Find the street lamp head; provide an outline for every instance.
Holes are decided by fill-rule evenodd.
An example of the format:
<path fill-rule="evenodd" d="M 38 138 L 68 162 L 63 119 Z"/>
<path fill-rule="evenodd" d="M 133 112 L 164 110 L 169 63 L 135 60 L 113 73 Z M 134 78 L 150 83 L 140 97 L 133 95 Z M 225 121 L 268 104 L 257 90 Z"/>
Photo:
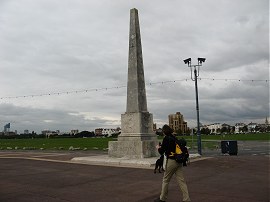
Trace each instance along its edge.
<path fill-rule="evenodd" d="M 191 58 L 187 58 L 189 59 L 185 59 L 184 62 L 184 63 L 189 65 L 191 62 Z"/>
<path fill-rule="evenodd" d="M 206 58 L 198 58 L 198 63 L 201 64 L 204 62 L 205 62 Z"/>

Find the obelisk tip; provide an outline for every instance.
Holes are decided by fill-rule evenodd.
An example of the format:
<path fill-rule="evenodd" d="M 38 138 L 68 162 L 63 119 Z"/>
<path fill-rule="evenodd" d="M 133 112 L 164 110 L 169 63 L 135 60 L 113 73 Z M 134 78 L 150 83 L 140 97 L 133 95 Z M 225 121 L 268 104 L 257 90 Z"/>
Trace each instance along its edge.
<path fill-rule="evenodd" d="M 133 11 L 134 12 L 138 12 L 138 9 L 134 8 L 130 9 L 131 13 Z"/>

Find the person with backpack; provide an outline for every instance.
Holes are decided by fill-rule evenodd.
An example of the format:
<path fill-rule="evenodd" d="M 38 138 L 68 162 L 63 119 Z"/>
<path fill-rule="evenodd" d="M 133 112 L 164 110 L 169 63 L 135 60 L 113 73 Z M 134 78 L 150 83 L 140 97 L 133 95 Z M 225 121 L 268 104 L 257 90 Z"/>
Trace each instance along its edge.
<path fill-rule="evenodd" d="M 175 174 L 178 184 L 183 195 L 183 201 L 191 201 L 190 199 L 188 190 L 187 185 L 185 181 L 182 168 L 183 164 L 184 163 L 178 163 L 175 159 L 174 155 L 172 155 L 176 150 L 176 138 L 173 134 L 173 130 L 169 126 L 165 124 L 162 129 L 162 131 L 165 135 L 165 136 L 161 145 L 157 147 L 158 151 L 161 155 L 165 153 L 166 157 L 166 163 L 165 170 L 162 183 L 162 187 L 160 197 L 157 199 L 153 201 L 156 202 L 164 202 L 167 200 L 168 194 L 168 189 L 170 181 L 173 175 Z"/>

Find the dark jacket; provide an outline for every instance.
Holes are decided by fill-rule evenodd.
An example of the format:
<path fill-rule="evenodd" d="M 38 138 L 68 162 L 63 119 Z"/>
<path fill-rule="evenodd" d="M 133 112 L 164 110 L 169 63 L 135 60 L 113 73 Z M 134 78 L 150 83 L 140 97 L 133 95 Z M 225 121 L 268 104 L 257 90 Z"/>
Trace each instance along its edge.
<path fill-rule="evenodd" d="M 158 150 L 158 151 L 161 155 L 165 154 L 167 158 L 174 159 L 174 157 L 170 157 L 172 151 L 174 154 L 176 146 L 175 141 L 176 137 L 175 136 L 171 134 L 172 135 L 166 135 L 163 139 L 161 147 Z"/>

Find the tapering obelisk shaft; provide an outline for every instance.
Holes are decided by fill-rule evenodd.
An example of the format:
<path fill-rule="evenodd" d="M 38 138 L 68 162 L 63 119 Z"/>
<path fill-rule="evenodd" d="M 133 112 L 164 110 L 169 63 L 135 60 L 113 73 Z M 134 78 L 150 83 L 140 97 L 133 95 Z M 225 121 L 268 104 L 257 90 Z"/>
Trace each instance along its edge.
<path fill-rule="evenodd" d="M 126 113 L 121 115 L 121 133 L 118 137 L 118 141 L 109 141 L 109 156 L 114 157 L 142 158 L 155 156 L 159 155 L 155 147 L 158 143 L 157 138 L 153 131 L 153 118 L 152 114 L 147 111 L 147 104 L 146 97 L 142 51 L 140 32 L 138 13 L 137 9 L 130 9 L 130 22 L 129 45 L 128 74 L 127 97 Z"/>
<path fill-rule="evenodd" d="M 132 112 L 147 112 L 147 105 L 145 87 L 144 72 L 141 41 L 139 22 L 138 11 L 136 8 L 130 10 L 130 21 L 129 44 L 129 49 L 128 72 L 128 76 L 127 99 L 127 106 L 126 111 L 127 113 Z"/>

